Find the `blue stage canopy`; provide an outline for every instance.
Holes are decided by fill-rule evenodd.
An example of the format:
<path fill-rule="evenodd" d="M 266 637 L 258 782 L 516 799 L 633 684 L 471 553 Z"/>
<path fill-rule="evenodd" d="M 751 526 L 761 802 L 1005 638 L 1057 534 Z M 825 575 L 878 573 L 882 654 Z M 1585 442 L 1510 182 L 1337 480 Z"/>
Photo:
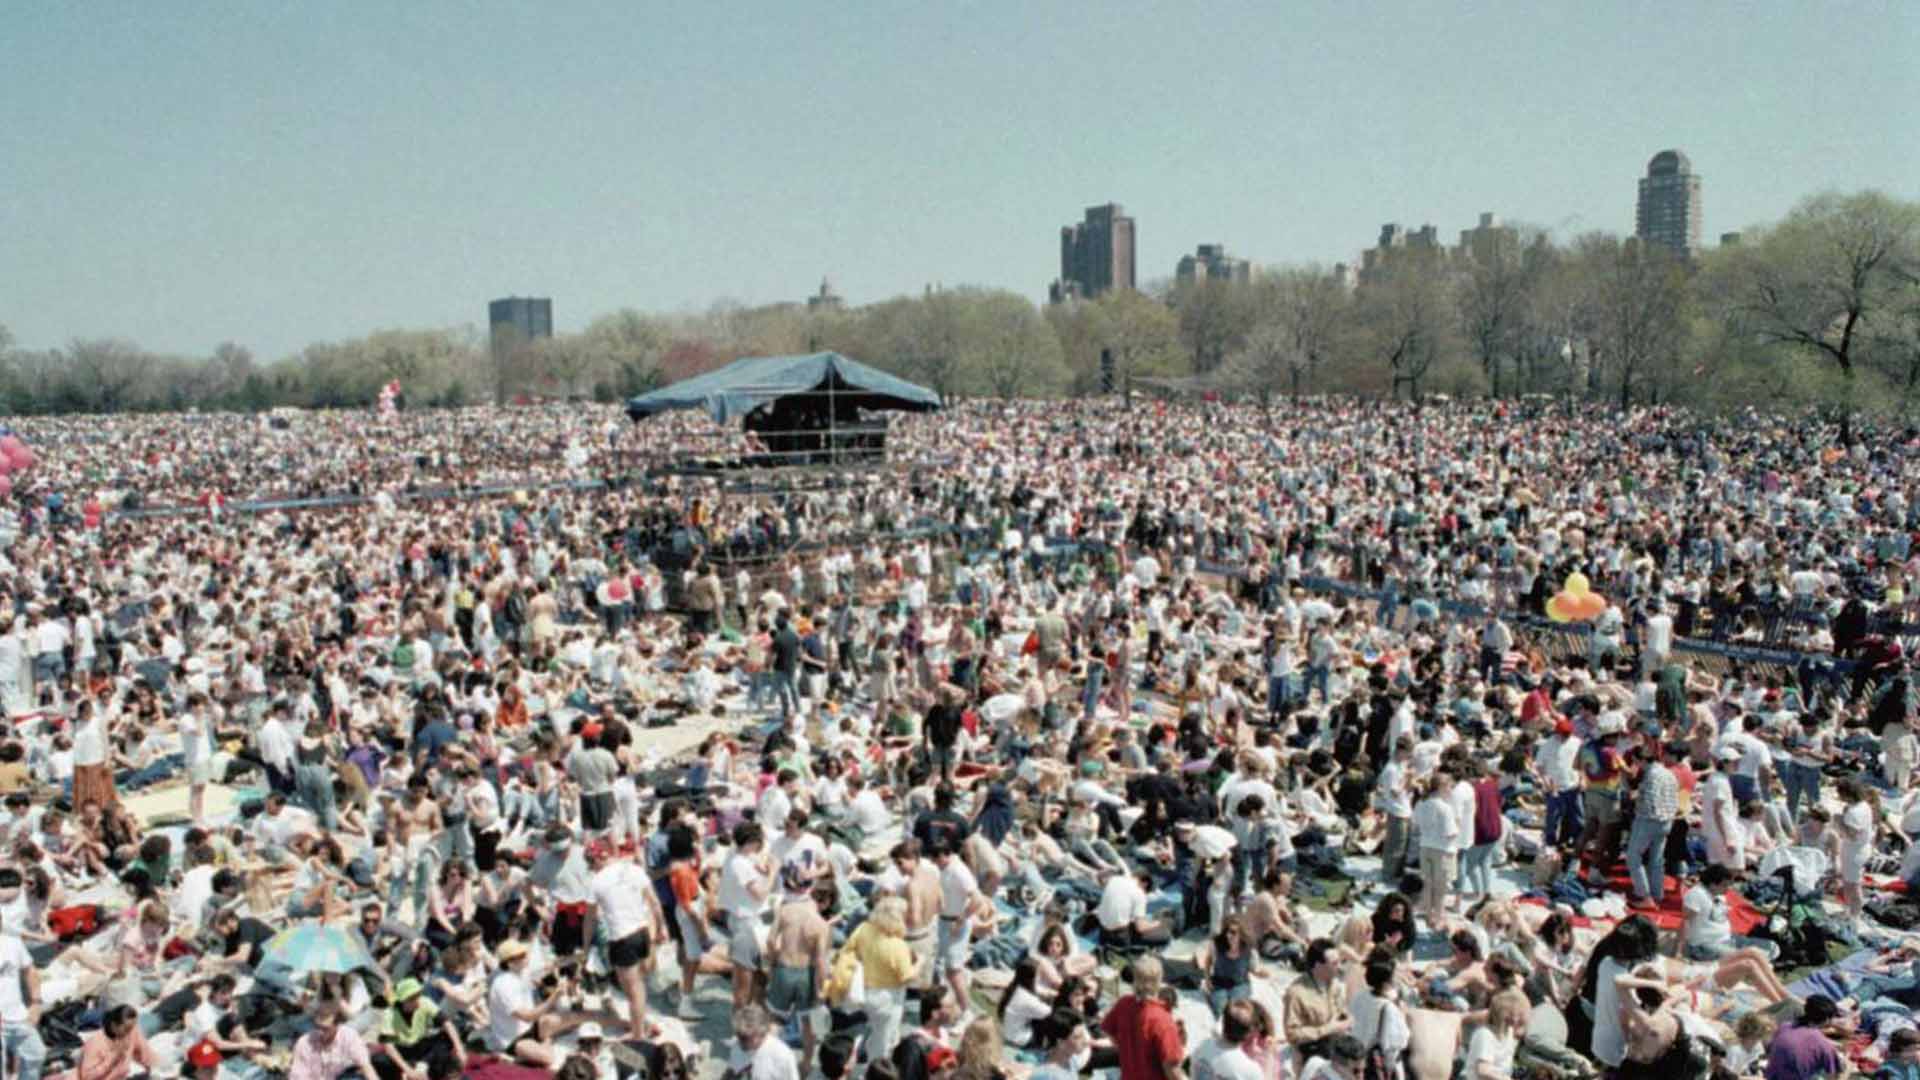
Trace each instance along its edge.
<path fill-rule="evenodd" d="M 869 410 L 928 411 L 942 407 L 937 393 L 831 351 L 808 355 L 742 358 L 724 367 L 630 399 L 626 410 L 635 421 L 666 411 L 704 407 L 715 421 L 724 423 L 744 416 L 755 408 L 788 396 L 833 393 L 840 405 Z"/>

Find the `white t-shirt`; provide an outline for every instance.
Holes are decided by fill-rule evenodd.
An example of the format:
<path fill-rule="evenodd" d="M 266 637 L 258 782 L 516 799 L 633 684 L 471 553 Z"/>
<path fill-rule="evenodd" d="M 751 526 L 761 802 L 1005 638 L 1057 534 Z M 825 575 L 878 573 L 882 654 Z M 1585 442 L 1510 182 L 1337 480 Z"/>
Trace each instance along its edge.
<path fill-rule="evenodd" d="M 1010 1046 L 1027 1047 L 1033 1042 L 1033 1024 L 1052 1015 L 1052 1007 L 1035 994 L 1024 988 L 1017 988 L 1009 999 L 1001 1018 L 1006 1043 Z"/>
<path fill-rule="evenodd" d="M 204 914 L 207 902 L 213 895 L 212 883 L 217 871 L 212 865 L 195 866 L 183 874 L 173 897 L 172 910 L 174 915 L 192 929 L 199 929 Z"/>
<path fill-rule="evenodd" d="M 1129 874 L 1122 873 L 1111 876 L 1104 887 L 1097 909 L 1097 917 L 1102 927 L 1110 931 L 1121 930 L 1147 917 L 1147 896 L 1137 881 Z"/>
<path fill-rule="evenodd" d="M 864 790 L 850 802 L 850 810 L 855 824 L 865 835 L 874 836 L 885 831 L 892 823 L 892 817 L 879 793 L 869 788 Z"/>
<path fill-rule="evenodd" d="M 1412 801 L 1407 786 L 1407 767 L 1397 761 L 1391 761 L 1382 768 L 1378 779 L 1379 793 L 1379 809 L 1390 817 L 1401 818 L 1411 817 Z"/>
<path fill-rule="evenodd" d="M 790 866 L 797 866 L 811 874 L 825 864 L 827 856 L 826 846 L 819 836 L 803 831 L 798 838 L 794 838 L 781 834 L 771 843 L 771 851 L 775 865 L 783 871 Z"/>
<path fill-rule="evenodd" d="M 1716 946 L 1730 944 L 1733 936 L 1725 900 L 1710 893 L 1704 885 L 1696 884 L 1685 895 L 1683 902 L 1685 917 L 1686 943 L 1690 946 Z"/>
<path fill-rule="evenodd" d="M 1873 815 L 1867 803 L 1856 802 L 1849 805 L 1842 814 L 1839 849 L 1843 866 L 1862 867 L 1866 856 L 1871 848 L 1874 829 Z"/>
<path fill-rule="evenodd" d="M 1415 807 L 1415 827 L 1419 833 L 1422 847 L 1437 850 L 1458 850 L 1460 830 L 1449 800 L 1443 796 L 1426 798 Z"/>
<path fill-rule="evenodd" d="M 730 1056 L 728 1071 L 729 1075 L 744 1076 L 744 1080 L 801 1080 L 794 1051 L 775 1033 L 769 1032 L 750 1056 L 742 1053 L 736 1044 Z"/>
<path fill-rule="evenodd" d="M 1241 1047 L 1235 1046 L 1214 1058 L 1211 1067 L 1213 1076 L 1218 1080 L 1263 1080 L 1265 1074 L 1263 1068 L 1251 1059 Z"/>
<path fill-rule="evenodd" d="M 185 765 L 190 767 L 204 763 L 211 758 L 210 724 L 206 717 L 190 709 L 177 719 L 176 726 L 180 749 Z"/>
<path fill-rule="evenodd" d="M 1593 1056 L 1606 1065 L 1617 1068 L 1625 1056 L 1626 1042 L 1624 1029 L 1619 1018 L 1619 992 L 1615 984 L 1616 979 L 1627 972 L 1626 966 L 1611 957 L 1602 960 L 1597 977 L 1593 1028 L 1591 1045 Z"/>
<path fill-rule="evenodd" d="M 1380 1047 L 1389 1062 L 1397 1062 L 1402 1051 L 1409 1047 L 1411 1036 L 1410 1029 L 1404 1009 L 1389 1000 L 1384 1001 L 1364 987 L 1351 998 L 1349 1009 L 1352 1022 L 1351 1035 L 1367 1048 Z"/>
<path fill-rule="evenodd" d="M 1648 617 L 1646 621 L 1646 646 L 1648 651 L 1657 655 L 1665 655 L 1671 652 L 1673 641 L 1673 617 L 1663 614 L 1656 614 Z"/>
<path fill-rule="evenodd" d="M 508 971 L 501 971 L 495 977 L 488 991 L 489 1041 L 496 1052 L 504 1053 L 532 1027 L 531 1023 L 517 1018 L 514 1012 L 532 1010 L 537 1005 L 531 985 L 523 975 Z"/>
<path fill-rule="evenodd" d="M 633 862 L 620 861 L 609 863 L 594 874 L 590 887 L 593 902 L 604 925 L 609 940 L 620 940 L 639 932 L 651 922 L 651 915 L 645 899 L 651 894 L 652 883 L 642 869 Z"/>
<path fill-rule="evenodd" d="M 764 833 L 770 836 L 779 837 L 784 830 L 793 806 L 791 798 L 780 785 L 773 785 L 762 795 L 758 806 L 757 819 Z"/>
<path fill-rule="evenodd" d="M 1476 1030 L 1471 1038 L 1461 1074 L 1465 1080 L 1474 1080 L 1478 1077 L 1477 1066 L 1483 1062 L 1494 1064 L 1501 1075 L 1510 1075 L 1518 1040 L 1512 1035 L 1496 1036 L 1490 1027 L 1482 1026 Z"/>
<path fill-rule="evenodd" d="M 943 918 L 956 919 L 965 915 L 978 889 L 976 877 L 962 859 L 955 855 L 940 872 L 941 900 L 941 914 Z"/>
<path fill-rule="evenodd" d="M 0 935 L 0 1022 L 17 1025 L 25 1022 L 29 1013 L 22 992 L 23 973 L 36 967 L 21 938 L 12 934 Z"/>
<path fill-rule="evenodd" d="M 737 852 L 724 865 L 717 897 L 718 903 L 730 916 L 756 918 L 766 910 L 767 900 L 764 895 L 756 900 L 754 892 L 765 879 L 752 858 Z"/>

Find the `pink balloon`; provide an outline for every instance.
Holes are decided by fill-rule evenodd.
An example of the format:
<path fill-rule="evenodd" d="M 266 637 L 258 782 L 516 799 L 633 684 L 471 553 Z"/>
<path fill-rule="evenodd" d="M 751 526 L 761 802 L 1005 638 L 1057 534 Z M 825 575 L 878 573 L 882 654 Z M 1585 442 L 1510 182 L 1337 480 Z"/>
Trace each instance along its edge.
<path fill-rule="evenodd" d="M 0 436 L 0 452 L 9 454 L 16 449 L 25 449 L 24 443 L 16 436 L 12 435 Z"/>
<path fill-rule="evenodd" d="M 11 461 L 4 457 L 4 455 L 0 455 L 0 476 L 4 476 L 14 471 L 14 467 Z"/>
<path fill-rule="evenodd" d="M 620 579 L 616 578 L 608 585 L 608 593 L 615 601 L 623 601 L 629 596 L 631 591 L 627 583 Z"/>
<path fill-rule="evenodd" d="M 10 498 L 13 490 L 13 482 L 10 476 L 0 475 L 0 499 Z"/>
<path fill-rule="evenodd" d="M 8 458 L 16 470 L 23 470 L 31 469 L 36 462 L 36 458 L 31 450 L 23 448 Z"/>

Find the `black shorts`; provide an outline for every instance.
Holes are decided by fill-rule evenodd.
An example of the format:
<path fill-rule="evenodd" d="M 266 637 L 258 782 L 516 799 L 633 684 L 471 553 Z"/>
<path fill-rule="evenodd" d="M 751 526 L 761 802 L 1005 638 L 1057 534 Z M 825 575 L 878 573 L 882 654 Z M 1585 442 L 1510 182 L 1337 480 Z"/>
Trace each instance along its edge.
<path fill-rule="evenodd" d="M 611 791 L 592 794 L 581 794 L 580 799 L 581 822 L 584 830 L 590 833 L 605 831 L 612 823 L 615 806 L 615 800 Z"/>
<path fill-rule="evenodd" d="M 556 913 L 552 923 L 550 942 L 556 956 L 572 956 L 580 952 L 584 945 L 584 915 L 570 911 L 563 910 Z"/>
<path fill-rule="evenodd" d="M 645 961 L 650 955 L 651 943 L 648 933 L 644 928 L 626 937 L 608 942 L 608 962 L 613 969 L 621 969 L 634 967 Z"/>

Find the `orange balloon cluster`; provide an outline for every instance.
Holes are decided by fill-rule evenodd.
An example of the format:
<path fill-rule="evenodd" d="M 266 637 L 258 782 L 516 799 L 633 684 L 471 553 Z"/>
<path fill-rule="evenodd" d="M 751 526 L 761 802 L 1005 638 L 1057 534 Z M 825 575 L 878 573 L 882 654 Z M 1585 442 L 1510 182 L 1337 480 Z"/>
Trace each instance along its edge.
<path fill-rule="evenodd" d="M 1562 623 L 1588 621 L 1598 617 L 1608 607 L 1604 597 L 1590 590 L 1588 579 L 1583 573 L 1576 571 L 1567 576 L 1562 591 L 1550 598 L 1546 606 L 1547 615 L 1554 621 Z"/>

